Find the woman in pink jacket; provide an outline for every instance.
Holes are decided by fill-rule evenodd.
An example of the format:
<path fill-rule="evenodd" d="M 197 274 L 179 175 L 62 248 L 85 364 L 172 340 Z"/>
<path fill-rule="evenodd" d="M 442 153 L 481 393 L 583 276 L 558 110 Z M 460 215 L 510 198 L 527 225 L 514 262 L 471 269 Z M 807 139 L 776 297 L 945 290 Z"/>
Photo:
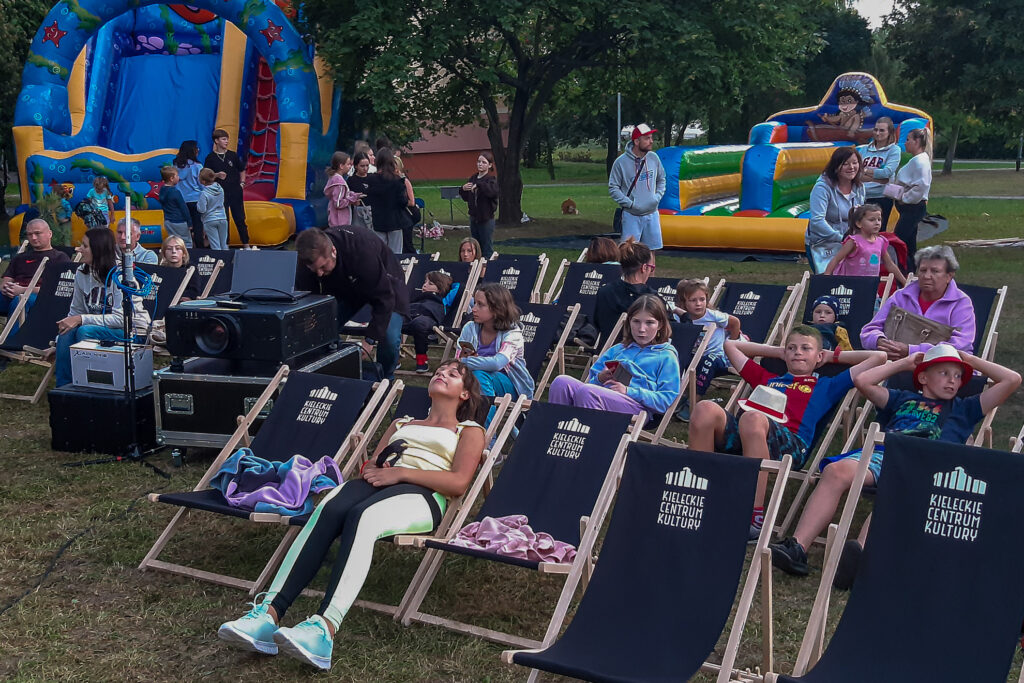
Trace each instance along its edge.
<path fill-rule="evenodd" d="M 886 352 L 890 360 L 897 360 L 918 352 L 926 352 L 934 344 L 924 343 L 911 345 L 887 339 L 884 335 L 884 324 L 890 310 L 894 306 L 956 328 L 948 343 L 959 350 L 972 354 L 976 328 L 974 305 L 969 296 L 958 288 L 954 280 L 959 264 L 951 248 L 944 245 L 921 248 L 915 255 L 917 279 L 895 293 L 883 303 L 871 322 L 862 328 L 860 337 L 863 348 L 867 350 L 878 349 Z"/>

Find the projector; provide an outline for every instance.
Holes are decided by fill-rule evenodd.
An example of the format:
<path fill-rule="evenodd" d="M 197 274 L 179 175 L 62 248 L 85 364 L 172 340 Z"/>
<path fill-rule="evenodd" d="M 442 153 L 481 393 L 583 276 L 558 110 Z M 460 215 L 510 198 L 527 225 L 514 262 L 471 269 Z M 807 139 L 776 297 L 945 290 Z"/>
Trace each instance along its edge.
<path fill-rule="evenodd" d="M 338 341 L 337 302 L 333 296 L 307 295 L 293 302 L 271 301 L 236 301 L 225 298 L 189 301 L 169 308 L 165 316 L 167 336 L 166 349 L 174 357 L 203 357 L 242 360 L 284 362 L 299 355 Z"/>

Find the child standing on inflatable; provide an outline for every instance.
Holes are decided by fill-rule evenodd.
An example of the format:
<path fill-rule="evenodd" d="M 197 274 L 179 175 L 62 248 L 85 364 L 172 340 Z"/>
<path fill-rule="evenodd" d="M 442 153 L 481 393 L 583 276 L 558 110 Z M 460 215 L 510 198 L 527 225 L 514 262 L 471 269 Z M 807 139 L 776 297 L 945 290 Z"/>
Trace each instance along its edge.
<path fill-rule="evenodd" d="M 161 169 L 161 174 L 164 184 L 159 193 L 159 198 L 164 212 L 164 226 L 170 234 L 180 237 L 188 249 L 193 247 L 191 232 L 192 227 L 191 216 L 184 198 L 177 186 L 180 179 L 177 169 L 173 166 L 166 166 Z"/>
<path fill-rule="evenodd" d="M 324 189 L 324 194 L 328 199 L 328 221 L 329 227 L 337 227 L 351 225 L 352 221 L 352 205 L 358 204 L 366 195 L 352 191 L 346 182 L 345 178 L 352 166 L 352 161 L 348 154 L 338 150 L 332 156 L 330 166 L 327 171 L 329 177 Z"/>
<path fill-rule="evenodd" d="M 93 180 L 93 188 L 88 191 L 86 198 L 92 202 L 96 208 L 104 214 L 106 223 L 108 226 L 111 220 L 110 204 L 116 203 L 116 198 L 111 194 L 107 178 L 103 176 L 96 176 Z"/>
<path fill-rule="evenodd" d="M 879 236 L 882 225 L 882 208 L 875 204 L 869 203 L 850 209 L 848 228 L 841 247 L 834 256 L 825 270 L 825 275 L 865 276 L 876 277 L 880 276 L 880 266 L 884 263 L 889 272 L 893 273 L 902 286 L 906 284 L 906 280 L 888 251 L 888 241 Z"/>

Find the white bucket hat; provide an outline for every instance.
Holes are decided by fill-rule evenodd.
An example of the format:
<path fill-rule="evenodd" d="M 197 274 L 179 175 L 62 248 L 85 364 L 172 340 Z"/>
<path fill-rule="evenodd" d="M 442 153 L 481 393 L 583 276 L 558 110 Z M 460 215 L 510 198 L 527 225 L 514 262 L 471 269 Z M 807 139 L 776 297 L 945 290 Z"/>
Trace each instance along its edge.
<path fill-rule="evenodd" d="M 780 424 L 785 424 L 789 421 L 785 413 L 787 399 L 784 392 L 765 385 L 761 385 L 754 388 L 749 398 L 737 400 L 740 408 L 746 411 L 755 411 L 760 413 Z"/>

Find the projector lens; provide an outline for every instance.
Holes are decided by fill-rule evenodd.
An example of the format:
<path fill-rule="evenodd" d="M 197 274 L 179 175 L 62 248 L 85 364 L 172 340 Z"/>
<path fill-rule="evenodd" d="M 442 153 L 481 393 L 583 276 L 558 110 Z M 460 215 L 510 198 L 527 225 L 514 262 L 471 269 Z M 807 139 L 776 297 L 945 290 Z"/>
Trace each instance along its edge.
<path fill-rule="evenodd" d="M 196 344 L 206 355 L 217 356 L 232 350 L 238 337 L 237 332 L 237 324 L 229 318 L 219 316 L 215 316 L 203 321 L 196 333 Z"/>

